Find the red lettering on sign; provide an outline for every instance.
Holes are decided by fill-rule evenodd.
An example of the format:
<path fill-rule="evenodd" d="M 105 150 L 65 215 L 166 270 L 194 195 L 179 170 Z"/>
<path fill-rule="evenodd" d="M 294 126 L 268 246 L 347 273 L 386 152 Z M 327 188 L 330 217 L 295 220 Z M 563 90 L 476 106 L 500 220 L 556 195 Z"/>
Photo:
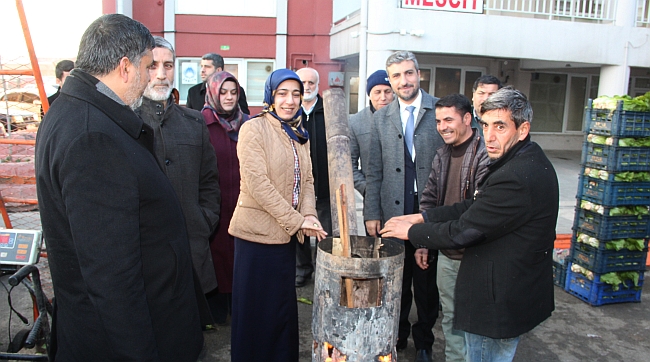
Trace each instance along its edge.
<path fill-rule="evenodd" d="M 446 2 L 446 0 L 441 0 L 443 1 L 437 0 L 436 1 L 436 5 L 440 7 L 444 7 Z"/>
<path fill-rule="evenodd" d="M 449 3 L 452 8 L 458 8 L 460 4 L 460 0 L 459 0 L 454 3 L 454 1 L 453 0 L 449 0 Z"/>
<path fill-rule="evenodd" d="M 423 0 L 423 6 L 433 6 L 433 3 L 431 1 Z"/>
<path fill-rule="evenodd" d="M 406 5 L 418 5 L 419 7 L 420 3 L 420 0 L 406 0 Z"/>

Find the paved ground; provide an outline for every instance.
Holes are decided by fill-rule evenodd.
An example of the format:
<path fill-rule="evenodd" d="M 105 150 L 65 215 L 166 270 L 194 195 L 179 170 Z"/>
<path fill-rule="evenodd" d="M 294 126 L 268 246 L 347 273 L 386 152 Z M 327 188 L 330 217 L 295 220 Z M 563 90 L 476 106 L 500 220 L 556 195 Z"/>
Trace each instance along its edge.
<path fill-rule="evenodd" d="M 646 296 L 640 303 L 627 303 L 593 307 L 556 287 L 556 309 L 551 318 L 523 337 L 515 357 L 515 361 L 627 361 L 638 362 L 650 360 L 650 344 L 647 339 L 650 334 L 650 302 Z M 560 212 L 557 229 L 558 234 L 570 234 L 572 226 L 579 170 L 580 152 L 550 151 L 546 152 L 557 170 L 560 186 Z M 227 325 L 205 333 L 208 354 L 204 360 L 213 362 L 230 361 L 230 329 Z M 312 307 L 298 302 L 300 329 L 300 361 L 311 361 L 311 321 Z M 7 342 L 7 323 L 8 309 L 5 289 L 0 286 L 0 349 L 4 349 Z M 438 322 L 434 329 L 434 333 L 437 339 L 434 345 L 434 360 L 444 361 L 444 339 Z M 21 313 L 28 315 L 31 304 L 25 296 L 24 287 L 12 293 L 14 301 Z M 398 354 L 398 361 L 413 361 L 415 356 L 413 344 L 409 339 L 409 349 Z M 297 289 L 298 297 L 313 299 L 313 280 L 306 287 Z M 17 319 L 14 315 L 12 319 L 12 334 L 17 331 Z M 5 276 L 0 281 L 7 286 Z M 650 273 L 646 272 L 645 279 L 650 278 Z M 414 310 L 411 314 L 411 319 L 415 320 Z"/>

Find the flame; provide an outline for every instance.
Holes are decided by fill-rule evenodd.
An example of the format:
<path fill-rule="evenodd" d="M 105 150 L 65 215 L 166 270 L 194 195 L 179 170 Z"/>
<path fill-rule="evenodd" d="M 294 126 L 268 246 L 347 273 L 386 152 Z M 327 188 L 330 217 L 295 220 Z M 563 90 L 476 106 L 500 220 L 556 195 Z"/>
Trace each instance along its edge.
<path fill-rule="evenodd" d="M 324 347 L 328 349 L 333 347 L 332 345 L 327 342 L 323 342 Z"/>
<path fill-rule="evenodd" d="M 389 355 L 383 356 L 379 356 L 378 360 L 380 361 L 378 362 L 391 362 L 392 360 L 390 353 Z"/>
<path fill-rule="evenodd" d="M 331 357 L 327 357 L 325 361 L 326 362 L 332 362 L 332 358 Z"/>

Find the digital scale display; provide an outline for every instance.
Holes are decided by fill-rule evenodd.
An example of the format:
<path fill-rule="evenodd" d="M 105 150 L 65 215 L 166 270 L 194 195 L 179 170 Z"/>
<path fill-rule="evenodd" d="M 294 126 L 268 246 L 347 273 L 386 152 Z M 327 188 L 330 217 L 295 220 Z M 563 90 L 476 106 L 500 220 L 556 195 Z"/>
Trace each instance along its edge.
<path fill-rule="evenodd" d="M 24 265 L 35 264 L 38 260 L 42 239 L 42 232 L 33 230 L 5 229 L 0 229 L 0 264 L 11 265 Z"/>

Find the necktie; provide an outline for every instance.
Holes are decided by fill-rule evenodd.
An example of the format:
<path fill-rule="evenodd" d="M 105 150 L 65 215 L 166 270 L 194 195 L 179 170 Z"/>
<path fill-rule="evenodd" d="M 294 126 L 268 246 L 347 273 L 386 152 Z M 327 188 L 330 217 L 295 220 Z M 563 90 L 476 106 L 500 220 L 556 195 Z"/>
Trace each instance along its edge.
<path fill-rule="evenodd" d="M 413 151 L 414 122 L 414 114 L 413 114 L 415 107 L 413 106 L 407 106 L 406 109 L 409 113 L 406 125 L 405 132 L 405 142 L 410 155 Z"/>

